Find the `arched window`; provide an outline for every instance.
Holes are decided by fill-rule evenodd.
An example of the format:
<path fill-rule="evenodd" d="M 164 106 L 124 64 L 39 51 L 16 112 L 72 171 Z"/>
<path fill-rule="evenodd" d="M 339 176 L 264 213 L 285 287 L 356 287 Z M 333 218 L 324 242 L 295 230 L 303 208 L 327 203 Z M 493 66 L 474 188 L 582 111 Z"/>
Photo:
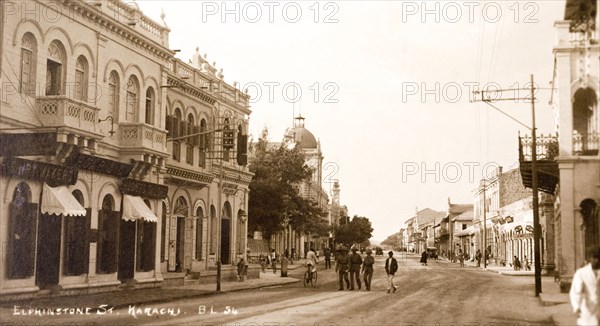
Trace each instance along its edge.
<path fill-rule="evenodd" d="M 202 252 L 203 246 L 202 248 L 203 234 L 203 221 L 204 215 L 202 207 L 198 207 L 196 214 L 197 215 L 196 226 L 196 250 L 195 257 L 197 261 L 203 260 L 202 259 Z"/>
<path fill-rule="evenodd" d="M 75 78 L 74 93 L 74 97 L 76 100 L 85 101 L 87 100 L 88 70 L 88 65 L 87 61 L 84 56 L 78 56 L 76 63 Z"/>
<path fill-rule="evenodd" d="M 109 108 L 111 109 L 113 120 L 114 118 L 116 123 L 118 121 L 119 107 L 119 89 L 120 85 L 119 76 L 116 71 L 111 71 L 109 78 L 109 91 L 108 95 L 109 103 Z"/>
<path fill-rule="evenodd" d="M 31 202 L 31 190 L 27 183 L 23 182 L 18 184 L 14 191 L 9 213 L 7 247 L 6 253 L 7 257 L 6 265 L 7 271 L 7 277 L 11 279 L 20 279 L 29 277 L 34 275 L 36 224 L 38 208 L 37 204 Z"/>
<path fill-rule="evenodd" d="M 64 68 L 66 65 L 66 52 L 64 48 L 60 42 L 55 40 L 49 45 L 48 50 L 49 57 L 47 60 L 46 92 L 46 95 L 62 95 L 64 91 L 63 85 L 64 83 Z"/>
<path fill-rule="evenodd" d="M 573 98 L 573 125 L 574 147 L 574 154 L 589 155 L 597 155 L 600 143 L 598 120 L 598 100 L 596 92 L 589 87 L 585 89 L 581 88 L 576 91 Z"/>
<path fill-rule="evenodd" d="M 182 131 L 180 135 L 180 128 L 182 124 L 182 114 L 179 108 L 174 109 L 173 126 L 173 134 L 175 138 L 180 137 L 178 136 L 183 136 L 183 132 Z M 181 153 L 180 142 L 179 140 L 175 140 L 174 142 L 173 140 L 173 151 L 172 156 L 173 160 L 178 161 L 180 161 Z"/>
<path fill-rule="evenodd" d="M 111 194 L 106 194 L 103 199 L 101 209 L 98 214 L 97 266 L 97 273 L 101 274 L 114 273 L 117 271 L 118 255 L 119 228 L 120 218 L 120 212 L 115 211 L 115 201 Z"/>
<path fill-rule="evenodd" d="M 35 78 L 37 51 L 37 44 L 35 39 L 31 33 L 27 33 L 22 37 L 21 48 L 20 85 L 20 93 L 30 96 L 35 96 L 35 88 L 36 76 Z"/>
<path fill-rule="evenodd" d="M 154 123 L 154 108 L 155 98 L 154 91 L 152 87 L 149 87 L 146 92 L 145 113 L 145 123 L 151 125 L 155 124 Z"/>
<path fill-rule="evenodd" d="M 89 262 L 89 241 L 88 237 L 90 226 L 91 212 L 88 208 L 86 216 L 66 216 L 64 226 L 64 275 L 80 275 L 88 272 Z M 82 206 L 85 206 L 83 195 L 79 190 L 75 190 L 72 194 Z"/>
<path fill-rule="evenodd" d="M 127 91 L 126 100 L 126 111 L 125 120 L 131 122 L 136 121 L 136 115 L 138 104 L 139 86 L 136 77 L 132 75 L 129 78 L 126 87 L 126 93 Z"/>

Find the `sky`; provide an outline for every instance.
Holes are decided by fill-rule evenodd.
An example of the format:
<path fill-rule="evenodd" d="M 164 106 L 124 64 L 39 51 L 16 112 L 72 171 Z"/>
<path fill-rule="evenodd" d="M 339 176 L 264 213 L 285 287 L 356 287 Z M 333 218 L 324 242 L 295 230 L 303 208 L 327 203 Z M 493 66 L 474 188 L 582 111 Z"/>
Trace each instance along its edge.
<path fill-rule="evenodd" d="M 197 49 L 223 71 L 225 81 L 231 84 L 235 81 L 251 95 L 250 132 L 256 139 L 264 127 L 268 128 L 271 141 L 281 141 L 285 129 L 292 126 L 294 114 L 306 117 L 305 126 L 319 139 L 323 153 L 323 188 L 329 193 L 335 180 L 340 180 L 341 204 L 348 206 L 349 214 L 368 217 L 374 227 L 373 240 L 380 241 L 399 230 L 417 209 L 447 210 L 449 197 L 452 203 L 473 203 L 473 191 L 479 180 L 501 166 L 505 171 L 518 167 L 518 133 L 531 134 L 530 130 L 487 105 L 473 100 L 474 90 L 512 89 L 508 92 L 487 92 L 491 98 L 528 97 L 532 73 L 536 84 L 536 122 L 539 133 L 546 134 L 555 132 L 553 110 L 549 103 L 553 68 L 554 22 L 563 19 L 565 0 L 529 1 L 280 1 L 179 1 L 137 0 L 140 10 L 159 23 L 162 10 L 165 22 L 170 29 L 169 48 L 181 50 L 176 56 L 187 62 Z M 529 99 L 518 101 L 498 101 L 493 104 L 528 127 L 533 116 Z"/>

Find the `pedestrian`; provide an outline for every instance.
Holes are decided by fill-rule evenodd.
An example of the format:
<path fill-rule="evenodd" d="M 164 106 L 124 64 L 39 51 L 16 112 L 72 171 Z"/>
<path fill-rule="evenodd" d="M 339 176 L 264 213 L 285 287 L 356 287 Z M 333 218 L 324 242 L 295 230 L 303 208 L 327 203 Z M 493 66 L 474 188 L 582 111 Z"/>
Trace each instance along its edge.
<path fill-rule="evenodd" d="M 396 288 L 393 282 L 393 279 L 394 275 L 398 268 L 398 266 L 397 262 L 395 258 L 393 258 L 393 251 L 389 251 L 388 253 L 389 257 L 386 259 L 385 268 L 388 279 L 388 284 L 387 291 L 388 295 L 393 287 L 393 292 L 395 293 L 396 292 Z"/>
<path fill-rule="evenodd" d="M 350 282 L 348 276 L 349 260 L 347 247 L 341 246 L 338 252 L 338 256 L 336 258 L 335 270 L 338 274 L 339 287 L 338 290 L 344 290 L 343 284 L 345 280 L 347 290 L 350 288 Z"/>
<path fill-rule="evenodd" d="M 516 271 L 522 270 L 521 269 L 521 263 L 517 256 L 514 256 L 513 263 L 515 272 Z"/>
<path fill-rule="evenodd" d="M 319 250 L 316 250 L 316 254 L 317 262 L 319 261 L 319 257 L 320 253 Z"/>
<path fill-rule="evenodd" d="M 367 249 L 366 252 L 367 256 L 364 258 L 362 268 L 363 277 L 365 284 L 366 290 L 369 291 L 371 290 L 371 284 L 373 273 L 374 257 L 371 256 L 372 253 L 371 249 Z"/>
<path fill-rule="evenodd" d="M 600 325 L 600 247 L 596 247 L 588 251 L 588 263 L 576 271 L 573 277 L 569 294 L 574 313 L 578 317 L 577 321 L 578 325 Z"/>
<path fill-rule="evenodd" d="M 289 251 L 287 247 L 284 251 L 284 254 L 285 258 L 289 259 Z"/>
<path fill-rule="evenodd" d="M 465 267 L 464 262 L 465 258 L 464 257 L 464 253 L 463 255 L 462 250 L 459 249 L 458 255 L 459 255 L 460 268 L 461 267 Z"/>
<path fill-rule="evenodd" d="M 261 268 L 262 273 L 265 273 L 266 271 L 267 260 L 266 256 L 261 253 L 259 256 L 259 260 Z"/>
<path fill-rule="evenodd" d="M 290 264 L 293 264 L 295 259 L 296 260 L 297 260 L 296 253 L 296 249 L 294 248 L 292 248 L 291 253 L 291 257 Z"/>
<path fill-rule="evenodd" d="M 331 269 L 331 251 L 329 247 L 326 247 L 324 252 L 325 258 L 325 268 L 327 269 Z"/>
<path fill-rule="evenodd" d="M 526 271 L 530 271 L 531 269 L 531 267 L 528 259 L 527 256 L 524 256 L 524 260 L 525 268 Z"/>
<path fill-rule="evenodd" d="M 476 253 L 477 267 L 480 267 L 481 266 L 481 262 L 482 254 L 480 249 L 478 249 Z"/>
<path fill-rule="evenodd" d="M 277 267 L 276 268 L 277 259 L 277 255 L 275 249 L 272 249 L 272 251 L 269 258 L 270 258 L 270 260 L 273 272 L 275 275 L 276 271 Z"/>
<path fill-rule="evenodd" d="M 237 264 L 238 280 L 240 282 L 242 282 L 244 279 L 244 258 L 240 258 L 240 260 Z"/>
<path fill-rule="evenodd" d="M 350 258 L 350 265 L 349 269 L 350 275 L 351 290 L 354 290 L 354 284 L 356 281 L 357 287 L 358 285 L 358 290 L 361 290 L 360 271 L 362 262 L 362 257 L 357 253 L 357 249 L 358 248 L 354 247 L 351 249 L 352 253 L 349 258 Z"/>
<path fill-rule="evenodd" d="M 424 264 L 426 267 L 427 263 L 428 254 L 426 250 L 422 252 L 420 262 L 421 262 L 423 266 Z"/>

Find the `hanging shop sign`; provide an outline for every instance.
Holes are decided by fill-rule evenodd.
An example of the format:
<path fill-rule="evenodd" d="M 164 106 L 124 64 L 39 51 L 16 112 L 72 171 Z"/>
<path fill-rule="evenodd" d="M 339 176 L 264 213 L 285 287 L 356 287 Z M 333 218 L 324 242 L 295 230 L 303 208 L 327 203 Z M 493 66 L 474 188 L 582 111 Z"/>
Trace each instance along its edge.
<path fill-rule="evenodd" d="M 0 173 L 5 176 L 9 176 L 17 178 L 46 181 L 45 182 L 52 186 L 65 185 L 73 185 L 77 182 L 78 169 L 68 166 L 57 165 L 49 163 L 29 160 L 20 158 L 9 157 L 4 160 L 0 169 Z"/>
<path fill-rule="evenodd" d="M 120 187 L 121 192 L 124 194 L 128 194 L 133 196 L 137 196 L 145 198 L 158 199 L 163 199 L 167 197 L 168 187 L 164 185 L 156 184 L 138 180 L 134 179 L 127 178 L 122 180 Z"/>

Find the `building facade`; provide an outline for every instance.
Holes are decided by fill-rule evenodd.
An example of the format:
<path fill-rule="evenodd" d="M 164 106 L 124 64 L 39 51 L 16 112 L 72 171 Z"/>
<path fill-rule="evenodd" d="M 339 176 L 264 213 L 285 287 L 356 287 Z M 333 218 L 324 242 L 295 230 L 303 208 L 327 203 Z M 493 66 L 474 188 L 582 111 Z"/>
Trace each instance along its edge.
<path fill-rule="evenodd" d="M 600 86 L 599 78 L 600 64 L 600 26 L 597 1 L 586 1 L 566 0 L 564 20 L 555 23 L 557 42 L 554 48 L 554 73 L 552 102 L 555 112 L 558 142 L 548 142 L 542 149 L 542 159 L 552 160 L 557 166 L 558 178 L 553 179 L 556 188 L 553 193 L 556 197 L 554 204 L 554 227 L 555 262 L 562 290 L 568 290 L 574 272 L 585 263 L 586 251 L 600 245 L 600 155 L 599 151 L 600 137 L 600 115 L 598 105 Z"/>
<path fill-rule="evenodd" d="M 84 1 L 14 1 L 3 3 L 0 63 L 3 93 L 0 116 L 1 204 L 0 241 L 7 244 L 2 251 L 0 275 L 1 293 L 19 295 L 35 294 L 39 289 L 105 291 L 124 285 L 152 286 L 163 281 L 166 272 L 191 270 L 194 261 L 200 262 L 199 268 L 206 269 L 215 262 L 206 243 L 215 242 L 222 261 L 228 264 L 242 251 L 248 195 L 247 186 L 251 177 L 243 162 L 237 162 L 224 147 L 243 156 L 249 111 L 247 95 L 236 92 L 205 64 L 203 69 L 183 65 L 169 48 L 169 28 L 146 17 L 136 6 L 115 0 L 98 2 Z M 233 132 L 210 133 L 205 148 L 209 147 L 205 167 L 199 166 L 202 153 L 195 137 L 184 137 L 202 129 L 202 117 L 224 130 L 227 125 Z M 182 163 L 181 155 L 194 155 L 194 164 Z M 214 216 L 218 227 L 211 233 L 209 216 Z M 224 231 L 223 219 L 230 219 L 228 233 Z"/>

